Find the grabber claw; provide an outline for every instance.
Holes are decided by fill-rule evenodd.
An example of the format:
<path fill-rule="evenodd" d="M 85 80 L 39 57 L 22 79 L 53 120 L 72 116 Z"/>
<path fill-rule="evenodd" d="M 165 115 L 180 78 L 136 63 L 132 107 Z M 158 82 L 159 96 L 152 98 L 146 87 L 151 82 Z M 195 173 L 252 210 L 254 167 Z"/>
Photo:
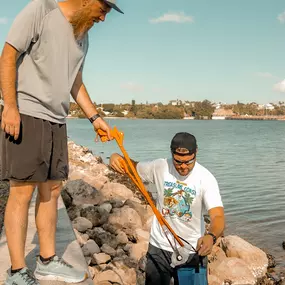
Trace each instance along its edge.
<path fill-rule="evenodd" d="M 124 136 L 123 132 L 119 132 L 117 128 L 115 126 L 111 131 L 110 129 L 110 134 L 116 141 L 122 145 Z M 102 142 L 106 142 L 110 140 L 109 139 L 106 131 L 99 129 L 98 128 L 97 133 L 99 135 L 100 139 Z"/>

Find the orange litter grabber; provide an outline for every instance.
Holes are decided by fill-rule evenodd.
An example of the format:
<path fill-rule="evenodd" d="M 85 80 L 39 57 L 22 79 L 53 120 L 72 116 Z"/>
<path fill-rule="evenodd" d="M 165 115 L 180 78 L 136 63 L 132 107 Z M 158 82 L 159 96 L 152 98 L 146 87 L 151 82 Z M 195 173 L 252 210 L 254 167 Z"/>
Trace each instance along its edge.
<path fill-rule="evenodd" d="M 116 141 L 123 155 L 125 160 L 121 162 L 122 166 L 133 182 L 135 184 L 147 201 L 152 209 L 170 244 L 175 254 L 172 257 L 172 266 L 174 267 L 178 265 L 183 264 L 188 260 L 189 256 L 189 251 L 196 251 L 194 247 L 190 245 L 187 241 L 183 240 L 190 246 L 190 250 L 189 248 L 185 248 L 185 244 L 182 242 L 182 238 L 177 235 L 156 207 L 144 185 L 135 168 L 128 154 L 123 145 L 124 134 L 118 130 L 115 126 L 111 131 L 111 135 Z M 108 141 L 107 133 L 99 129 L 97 132 L 100 137 L 101 141 L 104 142 Z M 176 242 L 182 247 L 178 250 Z M 173 236 L 175 245 L 171 242 Z"/>

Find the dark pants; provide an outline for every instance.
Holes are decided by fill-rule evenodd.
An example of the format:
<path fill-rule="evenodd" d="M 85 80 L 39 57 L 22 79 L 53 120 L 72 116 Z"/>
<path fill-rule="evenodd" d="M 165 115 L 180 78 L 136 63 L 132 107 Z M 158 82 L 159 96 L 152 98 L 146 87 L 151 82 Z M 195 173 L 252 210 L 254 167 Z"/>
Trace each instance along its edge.
<path fill-rule="evenodd" d="M 21 114 L 21 125 L 19 138 L 16 142 L 13 137 L 9 136 L 0 129 L 0 180 L 11 180 L 24 182 L 44 182 L 48 180 L 66 180 L 68 176 L 68 159 L 67 138 L 66 125 L 54 123 L 44 120 Z M 1 122 L 1 114 L 0 116 L 0 124 Z"/>
<path fill-rule="evenodd" d="M 172 277 L 173 277 L 174 281 L 174 285 L 178 285 L 179 284 L 176 270 L 170 266 L 171 262 L 172 252 L 166 251 L 158 248 L 150 244 L 149 243 L 149 248 L 147 253 L 146 276 L 146 280 L 145 285 L 169 285 Z M 183 267 L 194 268 L 203 264 L 203 268 L 207 268 L 207 257 L 200 257 L 196 254 L 194 254 L 189 257 L 187 264 L 180 266 Z M 204 280 L 207 279 L 207 273 L 201 273 Z M 193 281 L 195 283 L 190 282 L 188 285 L 202 284 L 201 283 Z"/>
<path fill-rule="evenodd" d="M 175 282 L 174 284 L 177 285 L 178 283 L 174 268 L 170 267 L 171 261 L 172 252 L 166 251 L 158 248 L 150 244 L 149 245 L 148 251 L 147 253 L 146 276 L 146 280 L 145 285 L 169 285 L 172 277 L 174 278 Z"/>

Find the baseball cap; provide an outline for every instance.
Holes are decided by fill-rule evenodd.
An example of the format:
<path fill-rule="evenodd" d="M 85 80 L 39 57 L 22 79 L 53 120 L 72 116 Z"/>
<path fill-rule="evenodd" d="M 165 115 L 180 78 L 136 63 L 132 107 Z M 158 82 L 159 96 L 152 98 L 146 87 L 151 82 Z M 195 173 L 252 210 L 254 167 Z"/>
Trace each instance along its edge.
<path fill-rule="evenodd" d="M 107 5 L 119 12 L 123 14 L 125 13 L 117 7 L 119 6 L 116 5 L 116 0 L 103 0 Z"/>
<path fill-rule="evenodd" d="M 185 155 L 194 154 L 197 148 L 197 144 L 195 136 L 192 135 L 192 134 L 185 132 L 178 132 L 173 138 L 171 142 L 170 148 L 172 153 L 175 153 L 178 148 L 183 148 L 188 150 L 190 152 L 185 154 Z"/>

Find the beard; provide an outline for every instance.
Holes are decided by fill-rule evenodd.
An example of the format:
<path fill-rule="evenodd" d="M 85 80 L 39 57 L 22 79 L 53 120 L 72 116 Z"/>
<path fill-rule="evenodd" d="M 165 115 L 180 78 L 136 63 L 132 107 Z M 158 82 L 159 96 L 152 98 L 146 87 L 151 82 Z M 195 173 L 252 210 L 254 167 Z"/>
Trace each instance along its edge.
<path fill-rule="evenodd" d="M 70 22 L 73 27 L 74 35 L 76 39 L 81 39 L 84 35 L 94 24 L 94 23 L 93 19 L 91 15 L 92 11 L 90 7 L 86 6 L 88 7 L 83 8 L 75 13 L 71 19 L 71 21 Z"/>

